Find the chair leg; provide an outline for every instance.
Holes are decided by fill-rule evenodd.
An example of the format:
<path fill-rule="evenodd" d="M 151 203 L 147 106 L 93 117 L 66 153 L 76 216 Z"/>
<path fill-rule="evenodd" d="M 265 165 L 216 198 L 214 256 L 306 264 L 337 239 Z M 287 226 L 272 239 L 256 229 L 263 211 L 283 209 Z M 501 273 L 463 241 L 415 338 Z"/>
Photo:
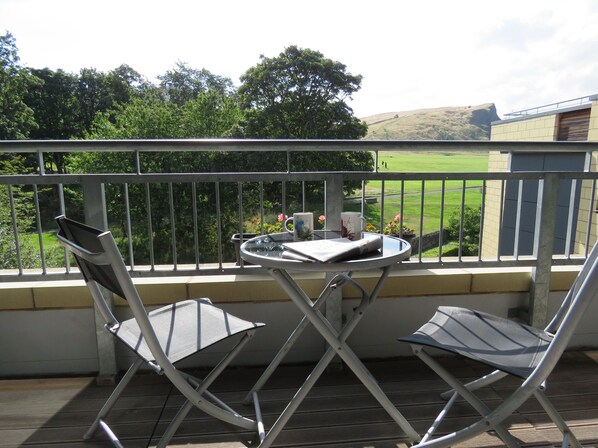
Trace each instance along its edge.
<path fill-rule="evenodd" d="M 507 376 L 506 373 L 499 370 L 496 370 L 491 373 L 468 383 L 464 385 L 469 391 L 474 391 L 487 386 Z M 446 400 L 450 399 L 453 395 L 455 391 L 451 389 L 445 392 L 440 395 L 442 399 Z"/>
<path fill-rule="evenodd" d="M 534 393 L 534 395 L 545 411 L 561 432 L 563 435 L 563 447 L 572 446 L 578 448 L 582 448 L 581 444 L 572 432 L 564 420 L 543 392 L 538 388 Z"/>
<path fill-rule="evenodd" d="M 216 406 L 236 417 L 239 415 L 231 408 L 208 391 L 206 390 L 220 374 L 230 363 L 249 341 L 254 336 L 254 330 L 252 330 L 245 333 L 245 334 L 232 350 L 227 353 L 224 357 L 209 373 L 203 380 L 181 372 L 181 376 L 185 377 L 188 382 L 195 388 L 199 396 L 203 395 Z M 178 428 L 194 405 L 187 396 L 187 400 L 181 407 L 165 431 L 157 445 L 157 448 L 162 448 L 166 447 Z M 243 427 L 247 423 L 244 418 Z M 197 406 L 202 409 L 201 405 Z"/>
<path fill-rule="evenodd" d="M 130 367 L 101 409 L 97 415 L 96 418 L 88 430 L 83 437 L 86 440 L 91 438 L 97 430 L 100 425 L 104 428 L 107 424 L 101 425 L 101 420 L 108 414 L 124 390 L 140 367 L 144 363 L 144 359 L 138 358 Z"/>
<path fill-rule="evenodd" d="M 433 423 L 422 438 L 420 443 L 424 443 L 431 439 L 431 438 L 436 431 L 438 427 L 442 422 L 459 395 L 457 392 L 454 392 L 443 409 L 439 414 Z"/>
<path fill-rule="evenodd" d="M 421 346 L 412 346 L 414 353 L 443 379 L 451 387 L 460 395 L 482 416 L 488 415 L 491 411 L 475 394 L 469 390 L 445 369 L 423 350 Z M 498 423 L 492 427 L 507 446 L 509 448 L 520 448 L 520 445 L 514 436 L 513 437 L 502 424 Z"/>

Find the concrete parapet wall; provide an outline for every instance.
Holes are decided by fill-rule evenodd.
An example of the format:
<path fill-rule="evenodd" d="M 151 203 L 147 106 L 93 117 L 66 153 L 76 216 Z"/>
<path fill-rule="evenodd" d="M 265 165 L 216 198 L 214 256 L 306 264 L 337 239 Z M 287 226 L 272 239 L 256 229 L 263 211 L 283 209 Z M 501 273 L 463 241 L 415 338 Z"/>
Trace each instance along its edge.
<path fill-rule="evenodd" d="M 4 285 L 0 291 L 0 305 L 5 305 L 0 311 L 0 377 L 56 375 L 61 374 L 94 374 L 98 368 L 94 320 L 90 297 L 82 281 Z M 378 358 L 409 355 L 409 348 L 396 342 L 396 337 L 410 333 L 428 319 L 438 305 L 464 306 L 508 316 L 509 309 L 524 307 L 529 299 L 530 269 L 479 269 L 399 270 L 392 272 L 381 291 L 379 298 L 366 315 L 348 341 L 361 358 Z M 208 297 L 227 310 L 246 319 L 265 322 L 268 326 L 259 332 L 238 360 L 239 365 L 266 365 L 301 318 L 297 308 L 286 296 L 270 276 L 246 275 L 144 280 L 135 280 L 145 303 L 150 307 L 194 297 Z M 310 362 L 319 359 L 325 347 L 323 340 L 313 329 L 308 329 L 287 358 L 287 362 Z M 550 308 L 555 310 L 574 279 L 579 268 L 559 267 L 552 270 Z M 215 363 L 234 340 L 216 346 L 185 362 L 189 367 Z M 598 333 L 591 317 L 598 312 L 597 308 L 588 314 L 588 322 L 575 344 L 598 347 Z M 299 282 L 313 299 L 317 296 L 323 283 L 323 275 L 299 275 Z M 349 286 L 343 289 L 343 314 L 349 315 L 358 302 L 359 292 Z M 378 272 L 355 273 L 355 277 L 367 290 L 375 284 Z M 125 369 L 132 359 L 129 352 L 118 344 L 117 356 L 119 369 Z M 125 302 L 118 300 L 115 312 L 121 320 L 131 316 Z"/>

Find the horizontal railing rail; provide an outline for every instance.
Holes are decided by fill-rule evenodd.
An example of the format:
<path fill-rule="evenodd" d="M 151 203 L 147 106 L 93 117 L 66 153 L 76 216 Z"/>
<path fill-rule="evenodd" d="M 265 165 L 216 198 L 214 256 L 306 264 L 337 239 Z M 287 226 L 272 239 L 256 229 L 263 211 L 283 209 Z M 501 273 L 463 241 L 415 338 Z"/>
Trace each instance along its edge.
<path fill-rule="evenodd" d="M 16 281 L 28 279 L 68 278 L 74 275 L 66 258 L 63 268 L 47 265 L 44 247 L 48 211 L 53 209 L 56 215 L 70 209 L 65 189 L 81 189 L 87 217 L 93 215 L 96 225 L 107 226 L 118 223 L 133 275 L 158 276 L 194 273 L 199 275 L 234 271 L 249 272 L 257 267 L 229 264 L 225 248 L 228 241 L 221 225 L 223 209 L 219 189 L 234 186 L 238 203 L 235 230 L 241 235 L 252 232 L 245 229 L 247 219 L 252 217 L 260 222 L 259 231 L 263 231 L 264 214 L 269 212 L 264 205 L 274 201 L 264 191 L 264 184 L 278 184 L 277 195 L 278 211 L 284 215 L 293 208 L 287 202 L 287 187 L 296 183 L 300 185 L 300 211 L 307 211 L 306 183 L 316 183 L 324 194 L 318 208 L 327 215 L 328 228 L 332 228 L 348 199 L 343 193 L 346 182 L 361 182 L 361 196 L 352 199 L 366 217 L 369 201 L 374 200 L 380 205 L 370 220 L 379 232 L 392 217 L 388 210 L 399 211 L 398 215 L 405 216 L 405 197 L 419 196 L 417 247 L 422 247 L 425 233 L 439 232 L 439 256 L 424 256 L 423 249 L 402 268 L 450 266 L 537 266 L 536 254 L 519 254 L 516 248 L 503 257 L 498 247 L 495 256 L 484 256 L 481 249 L 488 223 L 484 223 L 487 186 L 492 183 L 500 185 L 502 197 L 514 183 L 533 182 L 544 184 L 549 177 L 553 182 L 596 183 L 596 172 L 476 172 L 379 172 L 379 152 L 424 151 L 462 152 L 497 151 L 509 153 L 593 152 L 598 144 L 590 142 L 580 142 L 378 141 L 332 140 L 233 140 L 201 139 L 191 140 L 56 141 L 0 141 L 0 154 L 35 154 L 38 164 L 33 173 L 0 175 L 0 184 L 6 189 L 7 215 L 15 240 L 13 267 L 0 272 L 0 281 Z M 175 173 L 141 172 L 140 153 L 173 151 L 252 152 L 285 152 L 290 155 L 297 152 L 366 151 L 375 153 L 374 171 L 292 171 L 288 162 L 286 171 Z M 46 155 L 57 152 L 129 152 L 136 155 L 136 169 L 131 173 L 71 174 L 48 174 L 44 168 Z M 457 256 L 442 256 L 444 227 L 448 218 L 445 202 L 449 193 L 462 195 L 457 208 L 461 213 L 461 226 L 463 228 L 466 208 L 472 206 L 479 209 L 480 230 L 478 255 L 474 257 L 462 254 L 463 230 L 461 227 Z M 154 201 L 168 201 L 168 208 L 160 218 L 172 221 L 169 228 L 170 264 L 155 261 L 152 221 L 152 196 L 154 187 L 170 190 Z M 131 222 L 130 195 L 134 195 L 137 208 L 140 200 L 145 200 L 148 253 L 144 263 L 136 263 L 132 240 L 138 236 L 131 233 L 141 224 Z M 198 225 L 204 211 L 196 201 L 199 195 L 213 196 L 209 213 L 214 215 L 211 238 L 218 256 L 203 262 L 197 244 L 205 235 Z M 186 214 L 193 222 L 193 230 L 184 235 L 194 237 L 195 263 L 178 259 L 176 221 L 183 208 L 193 209 Z M 21 259 L 20 236 L 26 233 L 36 234 L 40 264 L 39 268 L 25 267 Z M 555 264 L 579 263 L 586 254 L 572 251 L 572 241 L 567 241 L 567 256 L 550 257 Z M 29 207 L 29 213 L 35 216 L 33 229 L 18 228 L 17 207 Z M 570 240 L 579 212 L 571 203 L 566 235 Z M 591 200 L 589 210 L 581 210 L 588 215 L 587 241 L 580 242 L 586 249 L 590 241 L 593 208 Z M 427 214 L 431 208 L 441 208 L 437 224 L 428 224 Z M 519 234 L 523 204 L 520 197 L 515 207 L 518 211 L 514 226 Z M 109 216 L 105 188 L 120 189 L 110 193 L 111 212 L 118 211 L 124 216 Z M 184 197 L 195 202 L 187 204 L 174 200 L 180 188 Z M 248 201 L 244 196 L 249 189 L 252 194 L 252 212 L 244 208 Z M 400 197 L 400 206 L 387 206 L 390 197 Z M 470 205 L 466 192 L 477 194 L 477 204 Z M 541 247 L 540 232 L 534 232 L 535 246 Z M 142 186 L 146 192 L 129 193 L 136 186 Z M 500 197 L 498 212 L 502 214 L 505 198 Z M 54 194 L 40 193 L 40 189 L 55 189 Z M 214 190 L 198 192 L 197 188 Z M 228 190 L 226 201 L 232 198 Z M 543 190 L 538 188 L 539 199 Z"/>

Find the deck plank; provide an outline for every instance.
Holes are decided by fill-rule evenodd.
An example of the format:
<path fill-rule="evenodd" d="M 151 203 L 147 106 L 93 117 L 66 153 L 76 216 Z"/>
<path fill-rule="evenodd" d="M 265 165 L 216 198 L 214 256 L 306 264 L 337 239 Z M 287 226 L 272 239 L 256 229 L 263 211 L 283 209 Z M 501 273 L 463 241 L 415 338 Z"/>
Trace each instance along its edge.
<path fill-rule="evenodd" d="M 94 448 L 111 444 L 102 436 L 90 441 L 83 441 L 82 436 L 112 389 L 95 385 L 93 378 L 51 378 L 46 379 L 0 380 L 0 448 L 58 448 Z M 275 447 L 330 448 L 406 448 L 402 432 L 349 370 L 327 372 L 323 375 L 275 442 Z M 127 448 L 154 446 L 183 399 L 162 377 L 145 373 L 137 376 L 109 416 L 109 421 Z M 547 395 L 568 422 L 584 445 L 598 448 L 598 392 L 594 391 L 598 378 L 598 363 L 583 352 L 566 353 L 548 383 Z M 370 362 L 366 363 L 391 400 L 421 434 L 444 405 L 438 395 L 446 386 L 417 359 L 402 359 Z M 194 408 L 179 429 L 171 445 L 208 448 L 238 448 L 250 446 L 254 435 L 216 420 Z M 531 399 L 508 422 L 513 435 L 527 447 L 548 447 L 557 444 L 560 434 L 536 401 Z M 310 371 L 312 365 L 282 366 L 259 394 L 266 426 L 271 425 Z M 215 383 L 212 390 L 241 413 L 253 417 L 253 407 L 242 404 L 245 393 L 261 373 L 261 368 L 231 368 Z M 458 402 L 440 430 L 447 433 L 479 418 L 466 403 Z M 507 380 L 480 391 L 483 398 L 491 407 L 497 405 L 517 385 L 517 381 Z M 442 362 L 464 380 L 485 372 L 479 365 L 444 357 Z M 501 441 L 491 434 L 484 434 L 460 447 L 503 447 Z"/>

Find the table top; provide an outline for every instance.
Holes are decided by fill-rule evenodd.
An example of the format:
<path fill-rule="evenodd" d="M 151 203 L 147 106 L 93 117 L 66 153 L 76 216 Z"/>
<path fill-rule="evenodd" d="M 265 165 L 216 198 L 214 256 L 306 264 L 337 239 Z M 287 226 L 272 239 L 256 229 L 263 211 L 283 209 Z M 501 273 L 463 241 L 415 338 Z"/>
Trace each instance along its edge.
<path fill-rule="evenodd" d="M 350 272 L 382 268 L 404 260 L 411 255 L 411 246 L 405 240 L 382 234 L 383 241 L 382 250 L 354 259 L 326 263 L 316 262 L 307 262 L 285 258 L 282 255 L 284 250 L 283 243 L 293 241 L 293 235 L 287 232 L 256 236 L 241 245 L 240 254 L 244 261 L 270 268 L 279 268 L 287 270 L 326 272 Z M 314 231 L 314 240 L 322 239 L 339 238 L 339 232 L 331 231 Z"/>

